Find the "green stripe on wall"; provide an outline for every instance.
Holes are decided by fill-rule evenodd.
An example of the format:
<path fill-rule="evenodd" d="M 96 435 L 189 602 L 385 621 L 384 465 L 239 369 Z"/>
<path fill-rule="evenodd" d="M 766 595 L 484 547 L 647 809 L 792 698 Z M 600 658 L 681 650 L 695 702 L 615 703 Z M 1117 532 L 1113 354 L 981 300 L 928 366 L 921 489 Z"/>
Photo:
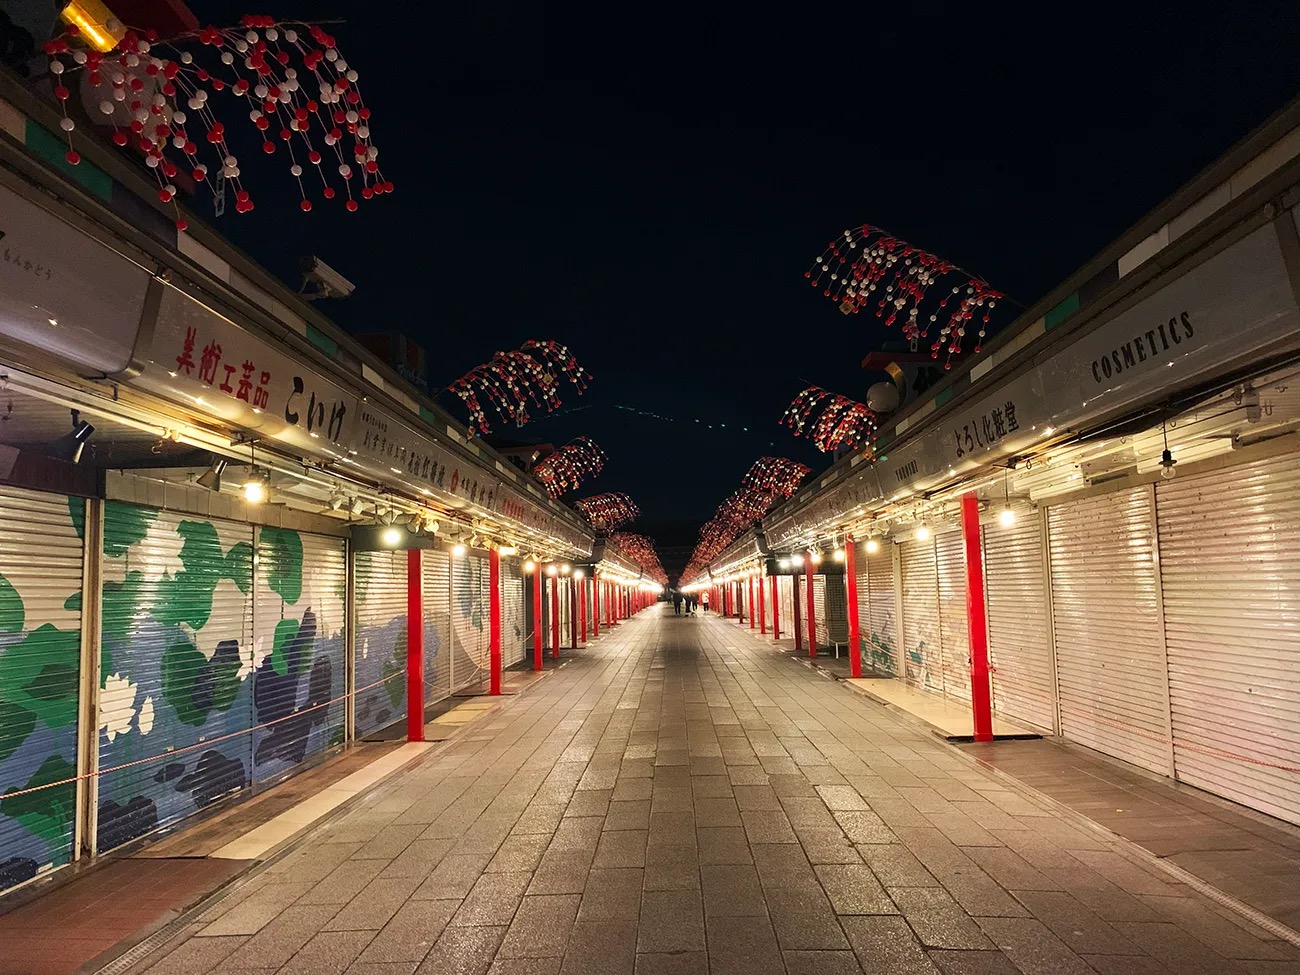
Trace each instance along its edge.
<path fill-rule="evenodd" d="M 935 407 L 943 406 L 946 402 L 950 401 L 953 395 L 953 391 L 951 387 L 941 391 L 935 396 L 934 401 Z"/>
<path fill-rule="evenodd" d="M 1059 324 L 1079 309 L 1080 305 L 1079 293 L 1075 292 L 1069 296 L 1044 315 L 1044 330 L 1049 330 Z"/>
<path fill-rule="evenodd" d="M 310 343 L 332 357 L 337 355 L 339 351 L 338 343 L 309 322 L 306 326 L 306 336 Z"/>
<path fill-rule="evenodd" d="M 66 160 L 67 146 L 64 141 L 31 120 L 26 121 L 24 144 L 37 156 L 68 176 L 89 191 L 107 202 L 111 202 L 113 193 L 113 180 L 109 175 L 83 159 L 77 166 L 70 165 Z"/>
<path fill-rule="evenodd" d="M 422 404 L 419 408 L 419 414 L 422 420 L 432 425 L 436 425 L 438 421 L 434 413 Z"/>

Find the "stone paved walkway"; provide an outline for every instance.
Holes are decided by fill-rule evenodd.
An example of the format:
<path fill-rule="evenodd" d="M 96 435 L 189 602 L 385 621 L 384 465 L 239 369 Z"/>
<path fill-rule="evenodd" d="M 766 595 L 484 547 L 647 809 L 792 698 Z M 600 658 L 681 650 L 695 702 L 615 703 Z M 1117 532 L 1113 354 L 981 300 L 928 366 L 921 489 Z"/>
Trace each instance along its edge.
<path fill-rule="evenodd" d="M 309 835 L 140 967 L 158 975 L 233 973 L 531 973 L 949 973 L 1258 975 L 1300 972 L 1300 953 L 1178 883 L 1106 836 L 1081 828 L 917 727 L 755 642 L 730 623 L 711 618 L 677 619 L 653 609 L 620 626 L 505 710 Z"/>

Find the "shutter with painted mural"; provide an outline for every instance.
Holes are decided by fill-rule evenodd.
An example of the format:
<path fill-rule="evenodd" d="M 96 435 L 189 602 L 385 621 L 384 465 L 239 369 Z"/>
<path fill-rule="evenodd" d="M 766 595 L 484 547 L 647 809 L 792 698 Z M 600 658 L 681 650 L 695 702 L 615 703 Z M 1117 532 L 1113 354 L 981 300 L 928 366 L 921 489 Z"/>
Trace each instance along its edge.
<path fill-rule="evenodd" d="M 826 649 L 830 647 L 830 639 L 826 608 L 826 590 L 827 576 L 820 574 L 813 574 L 813 585 L 816 641 L 819 649 Z"/>
<path fill-rule="evenodd" d="M 931 538 L 924 541 L 911 540 L 901 543 L 903 610 L 902 630 L 907 682 L 920 688 L 942 693 L 943 681 L 939 623 L 938 584 L 934 542 Z"/>
<path fill-rule="evenodd" d="M 445 550 L 426 549 L 421 552 L 423 589 L 422 596 L 424 630 L 423 634 L 425 698 L 426 703 L 442 700 L 452 693 L 453 678 L 451 656 L 449 652 L 451 595 L 450 590 L 451 555 Z"/>
<path fill-rule="evenodd" d="M 275 644 L 254 638 L 253 532 L 249 525 L 111 502 L 104 505 L 99 760 L 98 850 L 107 851 L 192 814 L 248 786 L 252 780 L 254 707 L 274 672 Z"/>
<path fill-rule="evenodd" d="M 1166 774 L 1170 773 L 1165 676 L 1158 607 L 1151 486 L 1145 486 L 1049 507 L 1050 561 L 1062 736 L 1142 767 Z"/>
<path fill-rule="evenodd" d="M 890 675 L 897 675 L 897 627 L 892 542 L 877 542 L 877 551 L 866 555 L 864 562 L 867 572 L 867 588 L 869 600 L 869 624 L 863 628 L 863 651 L 875 671 Z"/>
<path fill-rule="evenodd" d="M 794 609 L 794 598 L 795 586 L 798 576 L 783 575 L 778 578 L 778 596 L 780 603 L 780 627 L 782 639 L 793 639 L 795 622 Z"/>
<path fill-rule="evenodd" d="M 0 892 L 71 861 L 74 850 L 75 783 L 64 781 L 76 776 L 81 632 L 80 596 L 83 573 L 85 502 L 81 499 L 0 487 L 0 796 L 0 871 Z"/>
<path fill-rule="evenodd" d="M 870 638 L 871 628 L 871 597 L 866 547 L 865 542 L 855 542 L 855 559 L 858 627 L 862 660 L 865 671 L 873 668 L 874 664 L 873 649 Z"/>
<path fill-rule="evenodd" d="M 509 667 L 520 663 L 524 660 L 528 634 L 524 616 L 524 587 L 526 580 L 519 565 L 502 561 L 501 573 L 503 587 L 502 604 L 502 615 L 503 667 Z"/>
<path fill-rule="evenodd" d="M 406 681 L 408 590 L 408 556 L 403 550 L 354 553 L 355 653 L 355 726 L 358 739 L 405 719 L 407 695 Z"/>
<path fill-rule="evenodd" d="M 966 600 L 965 555 L 962 529 L 958 528 L 937 532 L 935 536 L 939 611 L 940 642 L 942 650 L 943 687 L 945 695 L 959 701 L 969 701 L 971 696 L 970 683 L 970 657 Z"/>
<path fill-rule="evenodd" d="M 452 652 L 453 692 L 486 679 L 489 671 L 489 572 L 487 560 L 471 554 L 452 559 Z"/>
<path fill-rule="evenodd" d="M 1159 544 L 1177 778 L 1293 823 L 1300 823 L 1300 620 L 1300 471 L 1295 453 L 1193 477 L 1179 477 L 1157 485 Z"/>
<path fill-rule="evenodd" d="M 1012 525 L 990 524 L 984 528 L 984 562 L 994 709 L 1000 714 L 1048 730 L 1054 729 L 1055 711 L 1050 652 L 1051 625 L 1048 610 L 1042 551 L 1041 520 L 1037 512 L 1022 514 Z"/>
<path fill-rule="evenodd" d="M 257 528 L 253 641 L 256 654 L 263 654 L 254 675 L 253 702 L 256 729 L 253 739 L 253 780 L 262 783 L 289 772 L 307 759 L 344 740 L 346 663 L 346 542 L 342 539 L 271 527 Z"/>

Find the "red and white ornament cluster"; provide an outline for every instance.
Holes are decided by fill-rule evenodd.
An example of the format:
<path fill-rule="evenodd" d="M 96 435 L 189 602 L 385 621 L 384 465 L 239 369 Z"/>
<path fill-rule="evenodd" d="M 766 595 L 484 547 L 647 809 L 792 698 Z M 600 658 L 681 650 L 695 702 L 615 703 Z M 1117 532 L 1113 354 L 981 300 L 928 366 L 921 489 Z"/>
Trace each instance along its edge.
<path fill-rule="evenodd" d="M 870 443 L 877 431 L 877 415 L 867 405 L 814 385 L 801 391 L 784 413 L 780 424 L 791 427 L 795 436 L 806 436 L 823 452 L 832 452 L 843 447 L 856 449 Z"/>
<path fill-rule="evenodd" d="M 951 357 L 961 352 L 964 339 L 976 316 L 981 315 L 974 352 L 978 352 L 986 334 L 991 311 L 1004 295 L 991 287 L 986 281 L 879 228 L 865 225 L 848 230 L 830 242 L 805 275 L 813 287 L 822 289 L 823 295 L 834 300 L 845 315 L 871 308 L 891 326 L 901 317 L 904 335 L 915 344 L 935 333 L 930 349 L 932 359 L 947 351 L 946 369 L 951 366 Z M 943 297 L 923 308 L 932 292 L 942 293 Z"/>
<path fill-rule="evenodd" d="M 615 533 L 609 538 L 619 550 L 641 568 L 643 578 L 665 586 L 668 580 L 656 550 L 654 541 L 645 536 L 631 533 Z"/>
<path fill-rule="evenodd" d="M 533 473 L 547 490 L 551 497 L 556 498 L 577 487 L 588 477 L 598 474 L 603 468 L 606 458 L 604 451 L 590 438 L 584 436 L 577 438 L 561 447 L 534 467 Z"/>
<path fill-rule="evenodd" d="M 492 431 L 485 408 L 490 405 L 500 417 L 522 427 L 530 420 L 529 403 L 545 408 L 548 413 L 562 405 L 559 395 L 559 381 L 564 378 L 574 385 L 580 395 L 588 387 L 590 375 L 578 362 L 566 346 L 552 340 L 529 340 L 520 349 L 495 353 L 492 359 L 474 368 L 447 387 L 462 400 L 470 414 L 469 432 L 472 437 Z"/>
<path fill-rule="evenodd" d="M 730 496 L 716 509 L 714 517 L 701 528 L 699 541 L 682 575 L 683 580 L 696 577 L 741 534 L 764 516 L 779 502 L 793 495 L 811 468 L 788 458 L 765 456 L 754 463 L 742 480 L 740 488 Z"/>
<path fill-rule="evenodd" d="M 64 116 L 61 125 L 68 138 L 67 161 L 74 165 L 81 161 L 70 140 L 76 122 L 67 114 L 68 72 L 82 68 L 94 107 L 113 128 L 116 145 L 135 147 L 158 178 L 160 201 L 173 203 L 179 192 L 174 180 L 182 172 L 217 195 L 218 174 L 233 186 L 237 213 L 255 208 L 213 94 L 228 95 L 232 109 L 243 108 L 265 154 L 286 153 L 288 174 L 298 182 L 303 212 L 313 207 L 305 181 L 320 184 L 320 196 L 329 201 L 341 195 L 346 210 L 356 211 L 360 199 L 392 192 L 393 184 L 382 176 L 370 129 L 371 111 L 362 98 L 356 70 L 340 55 L 334 38 L 318 25 L 276 21 L 269 16 L 245 15 L 237 28 L 206 27 L 196 33 L 161 40 L 155 32 L 128 30 L 115 49 L 105 54 L 79 44 L 75 26 L 44 45 Z M 177 210 L 177 228 L 185 230 L 185 222 Z"/>
<path fill-rule="evenodd" d="M 608 492 L 575 501 L 575 506 L 591 525 L 597 529 L 608 532 L 633 521 L 641 514 L 639 508 L 625 492 Z"/>

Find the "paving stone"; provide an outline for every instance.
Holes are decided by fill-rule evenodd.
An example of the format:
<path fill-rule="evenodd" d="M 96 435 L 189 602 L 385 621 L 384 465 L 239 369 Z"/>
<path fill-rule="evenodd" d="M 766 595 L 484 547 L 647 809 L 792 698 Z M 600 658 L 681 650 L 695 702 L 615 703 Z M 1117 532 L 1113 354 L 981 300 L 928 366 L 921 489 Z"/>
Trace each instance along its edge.
<path fill-rule="evenodd" d="M 693 795 L 696 800 L 711 798 L 733 798 L 733 788 L 729 779 L 724 773 L 715 775 L 699 775 L 692 778 L 691 786 Z"/>
<path fill-rule="evenodd" d="M 943 889 L 926 887 L 910 888 L 890 887 L 888 893 L 924 945 L 931 948 L 980 950 L 994 947 L 977 925 Z"/>
<path fill-rule="evenodd" d="M 332 917 L 324 930 L 362 930 L 377 931 L 384 926 L 411 897 L 415 890 L 423 882 L 417 877 L 386 879 L 379 878 L 372 882 Z"/>
<path fill-rule="evenodd" d="M 326 931 L 316 935 L 279 971 L 288 975 L 336 975 L 345 971 L 359 955 L 373 937 L 373 931 Z"/>
<path fill-rule="evenodd" d="M 863 864 L 850 864 L 838 865 L 818 865 L 815 870 L 836 913 L 842 915 L 875 914 L 893 914 L 899 911 L 869 867 Z"/>
<path fill-rule="evenodd" d="M 644 872 L 643 889 L 649 891 L 688 890 L 698 890 L 701 886 L 699 862 L 656 862 L 653 858 L 648 861 Z"/>
<path fill-rule="evenodd" d="M 745 829 L 737 827 L 726 827 L 708 828 L 702 827 L 697 830 L 697 839 L 699 850 L 699 863 L 704 864 L 737 864 L 753 862 Z"/>
<path fill-rule="evenodd" d="M 749 810 L 741 813 L 744 829 L 750 843 L 794 843 L 798 841 L 792 828 L 783 811 L 779 810 Z"/>
<path fill-rule="evenodd" d="M 700 868 L 700 875 L 703 891 L 705 915 L 710 918 L 719 917 L 766 916 L 767 910 L 757 871 L 751 864 L 737 865 L 708 865 Z"/>
<path fill-rule="evenodd" d="M 596 846 L 596 852 L 593 866 L 597 868 L 645 867 L 648 830 L 622 830 L 602 833 Z"/>
<path fill-rule="evenodd" d="M 808 950 L 841 949 L 848 947 L 832 906 L 819 886 L 805 889 L 799 888 L 781 887 L 767 890 L 767 906 L 782 950 Z"/>
<path fill-rule="evenodd" d="M 449 923 L 450 926 L 488 926 L 509 925 L 532 878 L 531 872 L 483 874 L 474 885 Z"/>
<path fill-rule="evenodd" d="M 868 810 L 843 810 L 834 812 L 834 819 L 853 844 L 890 844 L 898 841 L 896 836 L 878 815 Z"/>
<path fill-rule="evenodd" d="M 653 792 L 653 780 L 649 777 L 626 777 L 621 773 L 611 796 L 611 801 L 624 801 L 651 800 Z"/>
<path fill-rule="evenodd" d="M 297 905 L 286 909 L 256 935 L 246 940 L 229 955 L 228 967 L 279 967 L 285 964 L 323 928 L 337 911 L 333 905 Z"/>
<path fill-rule="evenodd" d="M 593 869 L 587 877 L 578 917 L 585 921 L 635 920 L 639 916 L 641 896 L 646 871 L 638 868 L 620 868 L 616 869 Z"/>
<path fill-rule="evenodd" d="M 565 818 L 590 817 L 604 817 L 609 809 L 613 788 L 605 789 L 593 789 L 576 792 L 568 805 L 564 814 Z"/>
<path fill-rule="evenodd" d="M 784 975 L 785 969 L 771 923 L 764 917 L 718 917 L 709 921 L 707 934 L 709 967 L 710 975 Z"/>
<path fill-rule="evenodd" d="M 643 895 L 637 946 L 638 952 L 671 952 L 703 950 L 705 946 L 704 937 L 704 916 L 701 895 L 696 891 L 645 891 Z"/>
<path fill-rule="evenodd" d="M 834 825 L 828 827 L 796 827 L 795 832 L 807 855 L 808 860 L 815 864 L 831 864 L 862 863 L 861 856 L 838 826 Z"/>
<path fill-rule="evenodd" d="M 611 801 L 605 817 L 604 830 L 643 830 L 649 827 L 651 801 L 648 798 L 643 800 Z"/>
<path fill-rule="evenodd" d="M 709 970 L 707 953 L 701 950 L 692 952 L 661 953 L 657 952 L 641 953 L 636 954 L 635 975 L 702 975 Z"/>
<path fill-rule="evenodd" d="M 248 937 L 242 935 L 196 938 L 183 942 L 147 969 L 150 975 L 202 975 L 223 966 L 223 962 L 242 945 L 249 941 Z"/>
<path fill-rule="evenodd" d="M 562 849 L 548 848 L 532 878 L 528 890 L 529 894 L 559 894 L 582 893 L 594 856 L 594 842 L 593 849 Z"/>
<path fill-rule="evenodd" d="M 613 973 L 630 973 L 634 970 L 637 938 L 637 924 L 635 919 L 611 920 L 586 920 L 581 915 L 571 931 L 562 969 L 563 975 L 609 975 Z"/>
<path fill-rule="evenodd" d="M 698 827 L 742 827 L 742 818 L 735 799 L 728 797 L 695 798 L 695 821 Z"/>
<path fill-rule="evenodd" d="M 567 947 L 569 932 L 576 918 L 581 898 L 577 895 L 530 895 L 524 897 L 500 947 L 498 957 L 562 958 Z"/>
<path fill-rule="evenodd" d="M 449 927 L 444 932 L 434 947 L 417 969 L 417 975 L 486 975 L 499 946 L 507 930 L 505 926 Z"/>
<path fill-rule="evenodd" d="M 862 970 L 854 953 L 850 950 L 833 950 L 829 951 L 783 951 L 783 958 L 788 975 L 862 975 Z"/>
<path fill-rule="evenodd" d="M 864 811 L 868 809 L 867 804 L 851 785 L 820 785 L 816 787 L 818 794 L 831 811 L 852 810 Z"/>
<path fill-rule="evenodd" d="M 488 970 L 488 975 L 558 975 L 561 967 L 561 959 L 557 957 L 535 958 L 503 957 L 499 953 Z"/>
<path fill-rule="evenodd" d="M 389 922 L 369 943 L 358 960 L 363 963 L 374 964 L 405 962 L 418 963 L 428 954 L 459 906 L 460 901 L 446 900 L 411 901 L 401 907 Z"/>
<path fill-rule="evenodd" d="M 480 854 L 471 855 L 451 854 L 444 857 L 413 895 L 413 899 L 460 899 L 467 895 L 487 867 L 492 857 Z"/>
<path fill-rule="evenodd" d="M 1138 947 L 1122 935 L 1117 929 L 1080 903 L 1067 892 L 1045 891 L 1018 891 L 1013 894 L 1033 915 L 1048 927 L 1077 954 L 1140 954 Z"/>
<path fill-rule="evenodd" d="M 924 951 L 907 923 L 902 917 L 881 916 L 877 917 L 847 917 L 842 920 L 842 926 L 863 971 L 872 975 L 879 973 L 891 975 L 938 975 L 938 970 Z"/>
<path fill-rule="evenodd" d="M 928 953 L 931 960 L 946 975 L 1020 975 L 1019 969 L 1001 952 L 994 950 L 961 951 L 949 950 L 933 950 Z"/>
<path fill-rule="evenodd" d="M 819 797 L 791 796 L 778 799 L 792 826 L 797 829 L 802 826 L 829 828 L 837 825 L 834 817 Z"/>

